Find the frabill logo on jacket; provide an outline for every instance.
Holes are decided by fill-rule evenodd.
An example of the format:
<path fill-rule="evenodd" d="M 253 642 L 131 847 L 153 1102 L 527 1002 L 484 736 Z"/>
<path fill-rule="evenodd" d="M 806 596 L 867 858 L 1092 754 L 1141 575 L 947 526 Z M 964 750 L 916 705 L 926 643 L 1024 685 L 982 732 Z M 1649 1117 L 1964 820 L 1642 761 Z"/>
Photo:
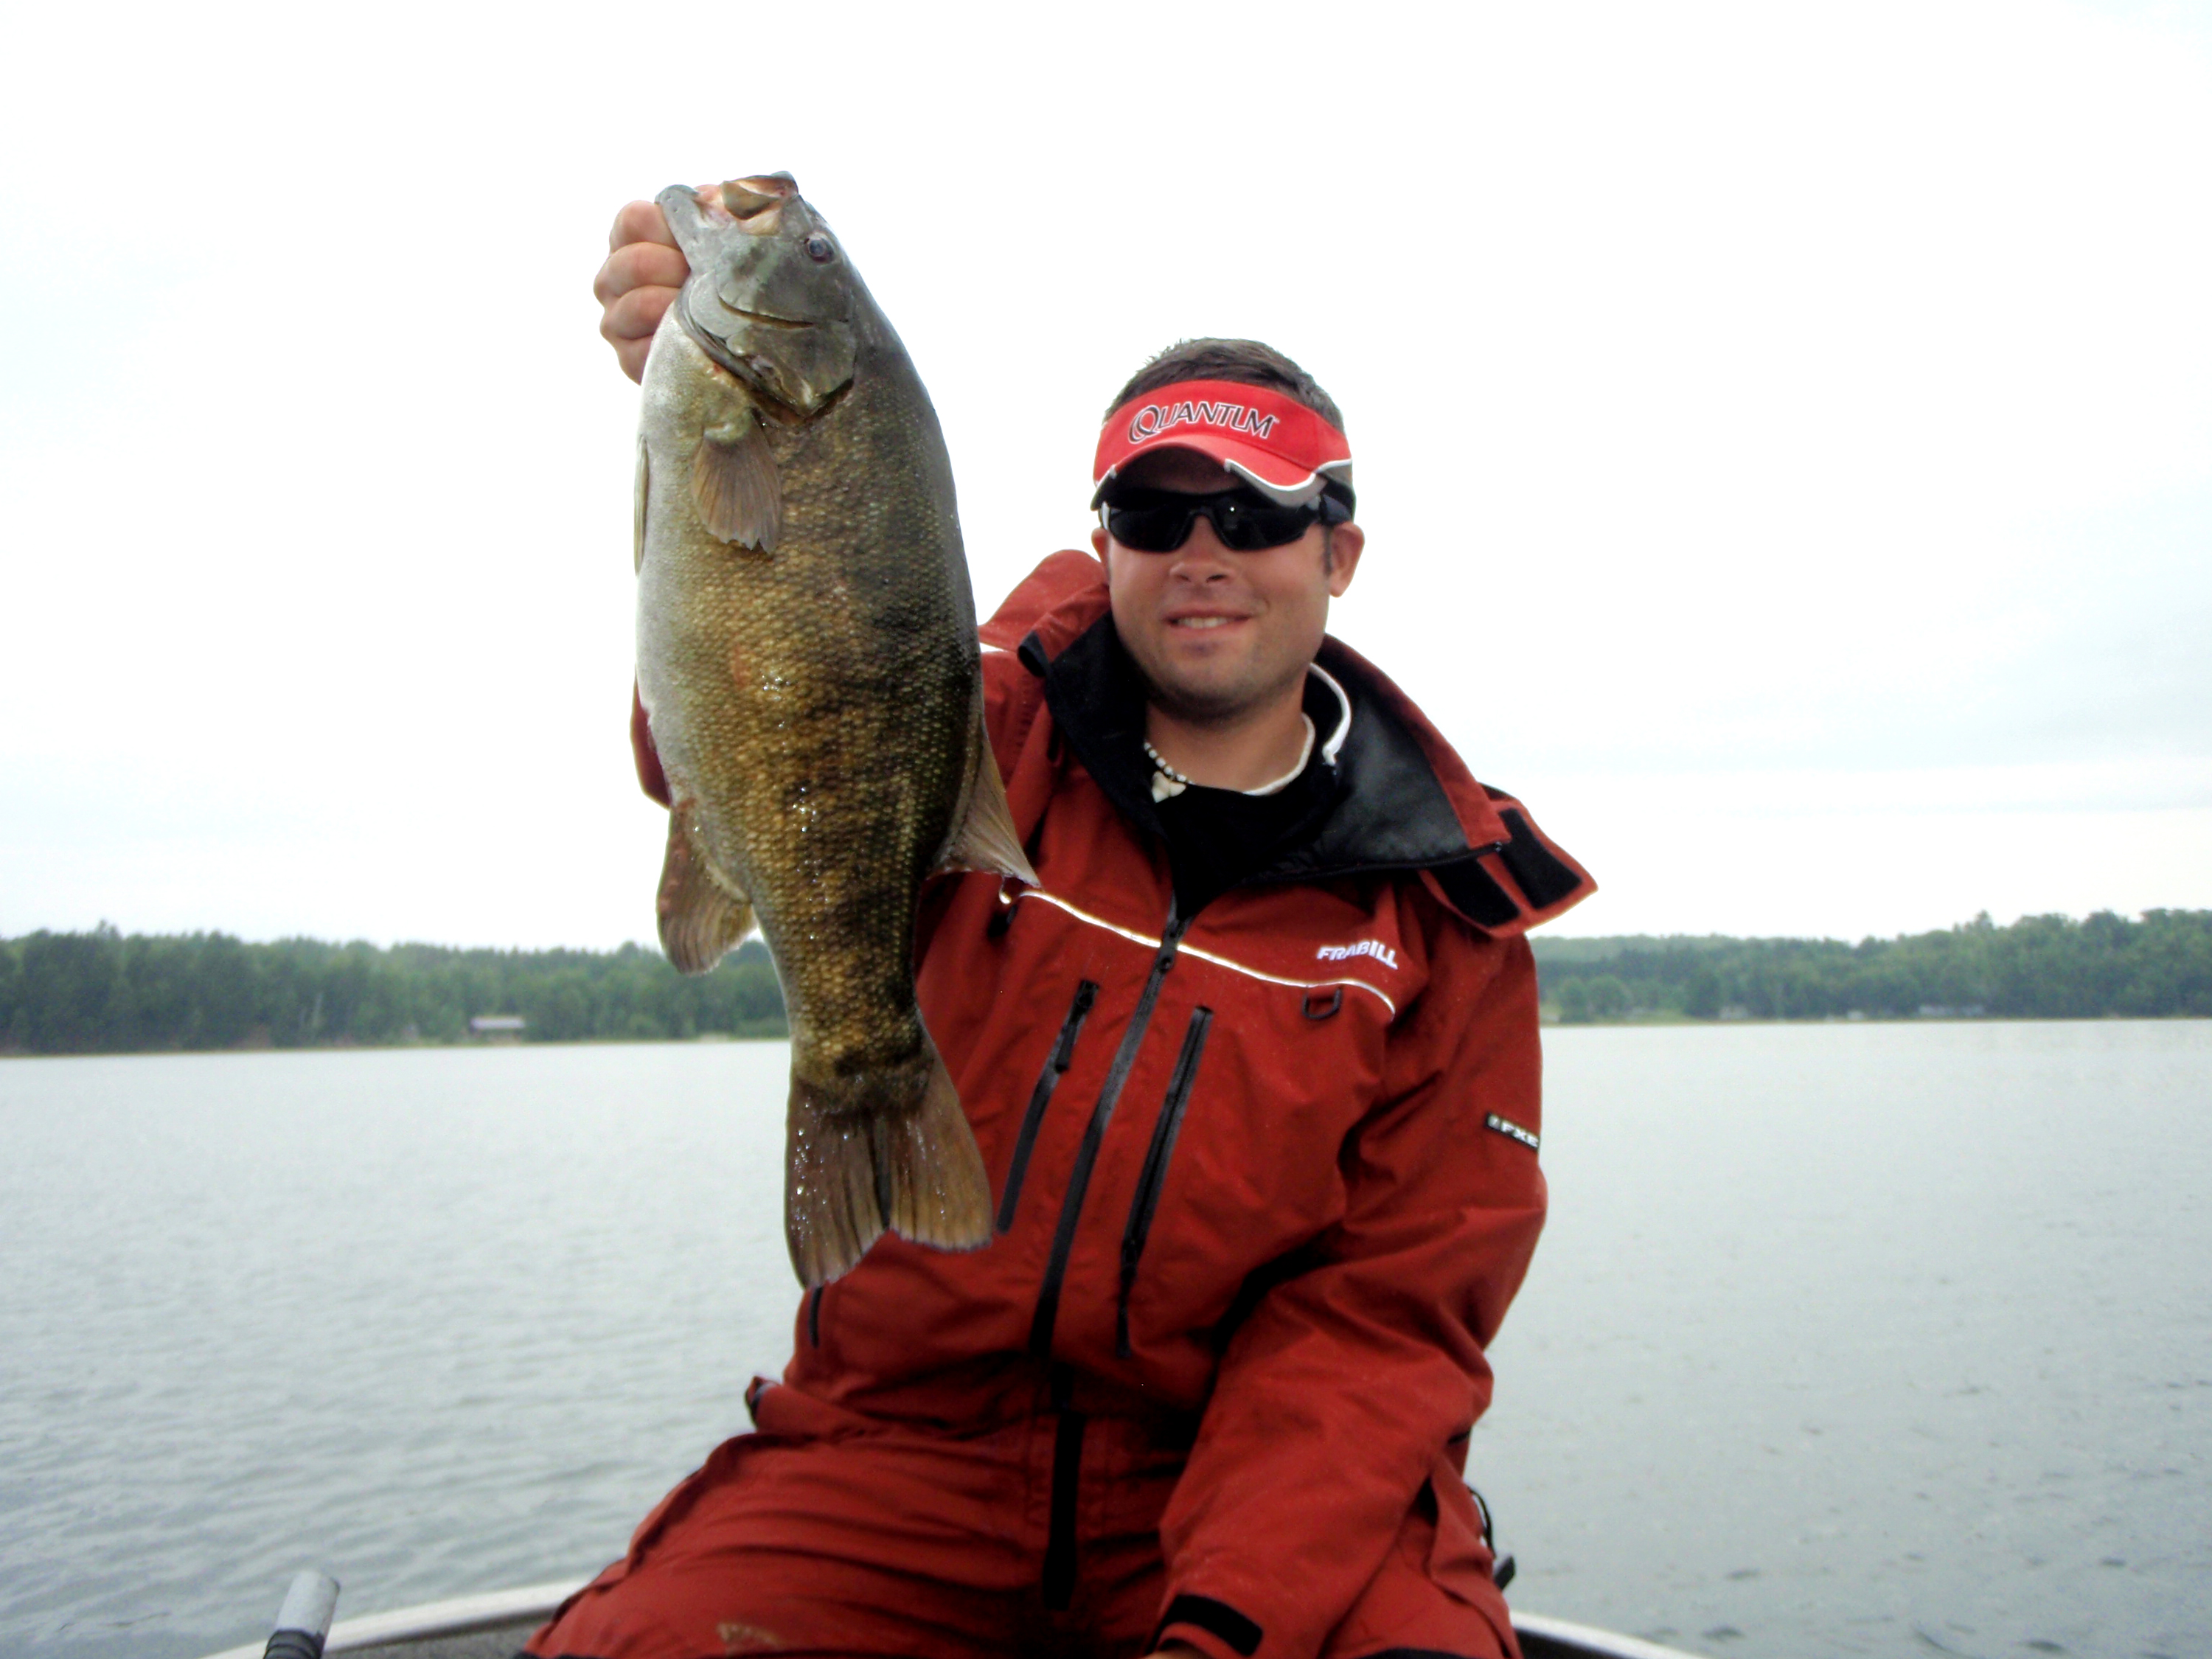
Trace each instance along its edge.
<path fill-rule="evenodd" d="M 1373 957 L 1394 970 L 1399 966 L 1393 950 L 1378 940 L 1368 939 L 1345 945 L 1326 945 L 1317 948 L 1317 960 L 1340 961 L 1360 957 Z"/>

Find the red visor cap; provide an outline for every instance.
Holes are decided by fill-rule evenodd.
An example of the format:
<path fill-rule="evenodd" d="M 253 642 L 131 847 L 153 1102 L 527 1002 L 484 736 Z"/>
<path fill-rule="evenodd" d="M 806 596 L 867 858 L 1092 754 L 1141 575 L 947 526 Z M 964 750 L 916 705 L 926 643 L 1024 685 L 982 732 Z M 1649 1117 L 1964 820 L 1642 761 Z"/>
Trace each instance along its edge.
<path fill-rule="evenodd" d="M 1209 456 L 1265 494 L 1285 504 L 1303 504 L 1316 500 L 1327 483 L 1352 486 L 1352 457 L 1346 435 L 1315 410 L 1271 389 L 1234 382 L 1200 380 L 1176 382 L 1132 399 L 1111 414 L 1102 429 L 1094 461 L 1094 507 L 1109 480 L 1140 455 L 1163 449 L 1186 449 Z"/>

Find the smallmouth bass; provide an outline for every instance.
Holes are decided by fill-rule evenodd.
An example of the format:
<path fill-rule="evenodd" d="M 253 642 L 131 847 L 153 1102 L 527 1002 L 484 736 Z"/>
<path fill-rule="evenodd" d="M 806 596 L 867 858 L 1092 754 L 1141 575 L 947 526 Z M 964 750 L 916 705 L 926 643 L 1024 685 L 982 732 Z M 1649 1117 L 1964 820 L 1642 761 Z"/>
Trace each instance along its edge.
<path fill-rule="evenodd" d="M 644 373 L 636 492 L 637 685 L 673 805 L 657 905 L 663 947 L 679 970 L 705 972 L 757 923 L 775 959 L 792 1028 L 786 1224 L 793 1268 L 810 1287 L 848 1270 L 884 1229 L 941 1249 L 975 1249 L 991 1235 L 990 1183 L 953 1084 L 919 1015 L 912 971 L 915 914 L 923 882 L 940 868 L 986 869 L 1033 884 L 985 733 L 979 647 L 948 458 L 933 408 L 911 362 L 828 225 L 781 173 L 664 191 L 657 199 L 692 271 L 657 332 Z"/>

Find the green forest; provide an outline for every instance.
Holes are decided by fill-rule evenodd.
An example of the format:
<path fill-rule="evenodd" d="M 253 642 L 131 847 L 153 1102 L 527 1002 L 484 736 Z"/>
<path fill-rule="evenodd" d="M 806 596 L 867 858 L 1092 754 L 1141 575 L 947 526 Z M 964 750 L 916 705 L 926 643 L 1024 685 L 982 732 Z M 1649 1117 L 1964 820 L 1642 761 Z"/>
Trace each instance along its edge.
<path fill-rule="evenodd" d="M 651 949 L 518 951 L 290 940 L 252 944 L 225 934 L 125 935 L 106 925 L 86 933 L 41 932 L 0 942 L 0 1053 L 40 1054 L 356 1046 L 513 1040 L 471 1033 L 471 1018 L 519 1016 L 524 1042 L 782 1036 L 787 1030 L 774 965 L 761 942 L 750 939 L 712 974 L 687 980 Z M 2113 915 L 2029 917 L 2001 927 L 1984 917 L 1944 931 L 1863 942 L 1719 937 L 1534 939 L 1546 1014 L 1569 1024 L 1750 1019 L 2212 1016 L 2212 911 L 2153 910 L 2133 921 Z"/>
<path fill-rule="evenodd" d="M 251 944 L 224 934 L 124 935 L 105 926 L 89 933 L 39 933 L 0 943 L 0 1049 L 42 1054 L 459 1042 L 471 1039 L 469 1023 L 475 1016 L 521 1016 L 526 1041 L 662 1040 L 705 1036 L 780 1036 L 787 1034 L 781 993 L 768 951 L 750 939 L 713 972 L 693 979 L 678 975 L 657 951 L 627 944 L 614 951 L 469 950 L 408 943 L 390 947 L 299 939 Z"/>
<path fill-rule="evenodd" d="M 1565 1023 L 1665 1020 L 1956 1018 L 2071 1018 L 2111 1017 L 2212 1016 L 2212 911 L 2152 910 L 2135 921 L 2106 912 L 2079 921 L 2056 915 L 2027 917 L 2002 927 L 1985 915 L 1948 930 L 1851 944 L 1823 939 L 1641 937 L 1534 941 L 1546 1010 Z"/>

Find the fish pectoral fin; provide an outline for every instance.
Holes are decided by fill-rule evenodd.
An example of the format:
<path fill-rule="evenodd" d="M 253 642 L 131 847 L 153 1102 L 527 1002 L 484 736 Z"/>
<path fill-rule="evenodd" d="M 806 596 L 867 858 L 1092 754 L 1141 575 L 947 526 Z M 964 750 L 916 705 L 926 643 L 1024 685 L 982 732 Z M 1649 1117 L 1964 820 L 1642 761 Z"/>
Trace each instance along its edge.
<path fill-rule="evenodd" d="M 689 823 L 688 801 L 671 811 L 669 837 L 656 902 L 659 937 L 668 960 L 682 973 L 696 975 L 710 970 L 755 925 L 750 901 L 716 872 L 700 848 Z"/>
<path fill-rule="evenodd" d="M 728 422 L 705 429 L 695 453 L 690 475 L 693 499 L 702 522 L 712 535 L 725 543 L 765 552 L 772 550 L 781 533 L 782 513 L 781 483 L 774 457 L 757 416 L 748 408 Z"/>
<path fill-rule="evenodd" d="M 974 732 L 970 741 L 970 772 L 963 819 L 948 840 L 938 866 L 939 869 L 978 871 L 1012 878 L 1030 886 L 1042 885 L 1024 850 L 986 732 L 979 697 Z"/>
<path fill-rule="evenodd" d="M 641 432 L 638 436 L 634 502 L 634 574 L 641 570 L 645 552 L 650 481 L 649 453 L 644 435 Z"/>

